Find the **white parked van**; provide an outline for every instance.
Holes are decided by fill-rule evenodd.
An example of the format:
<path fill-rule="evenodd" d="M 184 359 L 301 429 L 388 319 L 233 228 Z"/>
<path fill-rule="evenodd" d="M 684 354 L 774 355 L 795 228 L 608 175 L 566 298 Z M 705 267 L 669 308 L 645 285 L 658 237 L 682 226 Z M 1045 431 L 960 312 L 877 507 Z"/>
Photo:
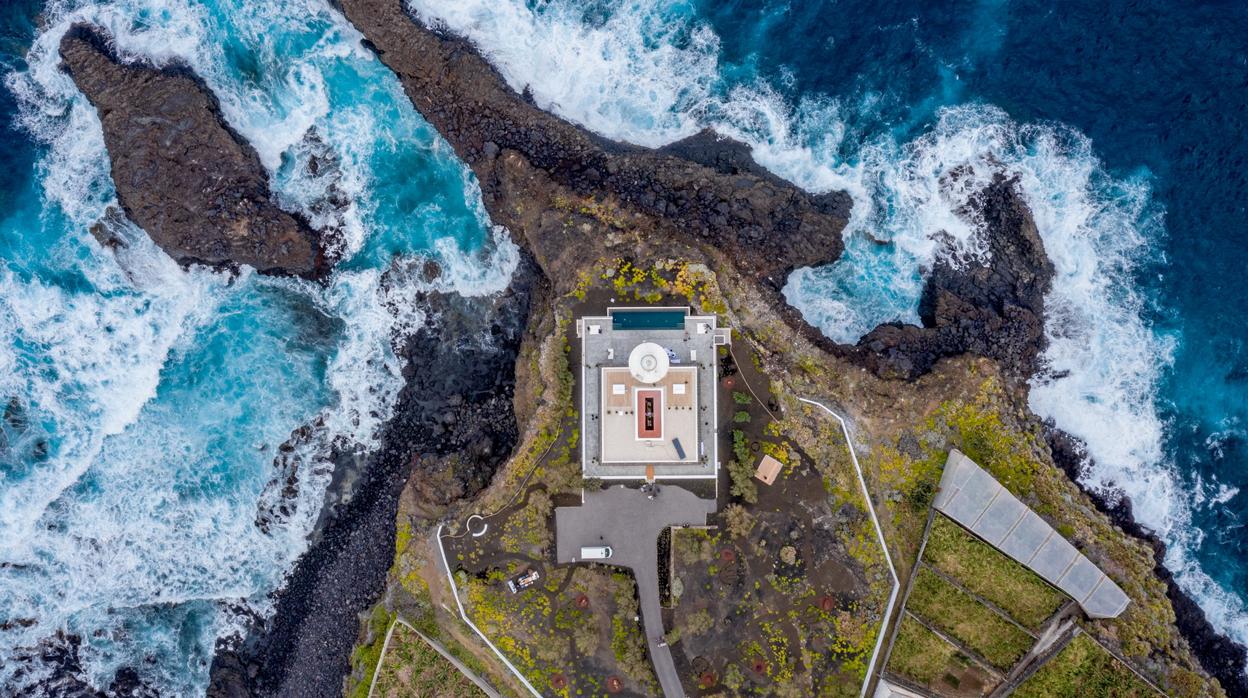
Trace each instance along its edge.
<path fill-rule="evenodd" d="M 581 546 L 580 556 L 582 560 L 588 560 L 607 559 L 611 557 L 613 553 L 612 548 L 608 546 Z"/>

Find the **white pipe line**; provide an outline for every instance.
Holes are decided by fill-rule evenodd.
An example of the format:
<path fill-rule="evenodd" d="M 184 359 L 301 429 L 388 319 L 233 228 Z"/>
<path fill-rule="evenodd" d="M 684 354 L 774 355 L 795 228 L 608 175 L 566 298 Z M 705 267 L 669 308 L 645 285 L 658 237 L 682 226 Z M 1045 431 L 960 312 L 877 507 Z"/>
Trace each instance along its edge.
<path fill-rule="evenodd" d="M 462 619 L 487 645 L 505 665 L 521 682 L 535 698 L 543 698 L 540 694 L 523 675 L 470 619 L 467 615 L 459 595 L 458 590 L 447 560 L 441 537 L 444 524 L 439 524 L 436 536 L 444 568 Z"/>
<path fill-rule="evenodd" d="M 893 564 L 863 473 L 858 460 L 846 422 L 841 416 L 823 404 L 816 401 L 798 397 L 799 401 L 819 407 L 836 419 L 839 423 L 846 441 L 862 492 L 866 501 L 869 513 L 893 580 L 893 585 L 874 650 L 872 654 L 865 679 L 859 694 L 859 698 L 864 697 L 876 669 L 875 665 L 879 655 L 900 586 L 898 577 Z"/>

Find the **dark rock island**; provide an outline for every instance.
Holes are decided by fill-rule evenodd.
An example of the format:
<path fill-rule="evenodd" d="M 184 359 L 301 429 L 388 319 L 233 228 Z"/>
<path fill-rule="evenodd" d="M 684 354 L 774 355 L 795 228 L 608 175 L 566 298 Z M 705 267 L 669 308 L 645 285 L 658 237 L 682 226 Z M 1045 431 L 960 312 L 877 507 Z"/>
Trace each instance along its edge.
<path fill-rule="evenodd" d="M 908 477 L 934 488 L 929 462 L 952 447 L 981 447 L 987 468 L 1016 468 L 1014 485 L 1080 542 L 1086 555 L 1108 566 L 1136 603 L 1101 635 L 1160 682 L 1203 689 L 1208 679 L 1196 669 L 1148 547 L 1121 534 L 1059 470 L 1024 397 L 1043 345 L 1043 300 L 1053 273 L 1030 213 L 1011 181 L 1000 177 L 972 198 L 967 215 L 984 221 L 988 261 L 940 264 L 931 272 L 921 304 L 922 327 L 891 325 L 877 328 L 854 347 L 831 343 L 784 303 L 779 291 L 791 269 L 838 260 L 851 200 L 843 191 L 812 195 L 760 169 L 743 145 L 705 132 L 658 150 L 613 142 L 540 110 L 508 85 L 471 44 L 411 18 L 400 0 L 338 0 L 339 7 L 401 83 L 413 104 L 475 172 L 490 219 L 506 227 L 528 254 L 508 293 L 491 299 L 425 298 L 433 321 L 407 342 L 408 379 L 380 452 L 363 460 L 354 486 L 277 596 L 277 612 L 238 647 L 223 648 L 213 666 L 212 695 L 341 695 L 360 618 L 384 594 L 394 593 L 395 519 L 401 497 L 408 500 L 408 536 L 427 541 L 439 517 L 462 514 L 500 466 L 567 415 L 562 405 L 530 397 L 565 377 L 542 372 L 535 348 L 567 334 L 555 307 L 596 283 L 604 296 L 650 277 L 663 282 L 646 292 L 700 304 L 730 318 L 741 339 L 735 350 L 753 358 L 759 377 L 778 396 L 812 395 L 843 409 L 858 441 L 871 448 L 863 465 L 887 515 L 882 525 L 899 560 L 915 559 L 923 487 L 897 484 Z M 227 266 L 246 263 L 268 272 L 318 276 L 328 269 L 314 232 L 269 202 L 266 176 L 254 152 L 225 126 L 212 95 L 186 71 L 120 63 L 97 33 L 79 28 L 61 43 L 66 67 L 100 112 L 120 200 L 127 215 L 180 262 Z M 606 281 L 627 269 L 641 274 L 625 284 Z"/>
<path fill-rule="evenodd" d="M 254 149 L 225 123 L 215 96 L 187 68 L 161 68 L 119 61 L 102 32 L 90 27 L 76 26 L 64 36 L 60 48 L 64 67 L 98 111 L 110 159 L 118 199 L 127 217 L 150 235 L 154 242 L 181 264 L 203 264 L 215 267 L 249 265 L 264 273 L 319 277 L 330 268 L 317 233 L 298 217 L 279 209 L 271 200 L 267 174 Z"/>

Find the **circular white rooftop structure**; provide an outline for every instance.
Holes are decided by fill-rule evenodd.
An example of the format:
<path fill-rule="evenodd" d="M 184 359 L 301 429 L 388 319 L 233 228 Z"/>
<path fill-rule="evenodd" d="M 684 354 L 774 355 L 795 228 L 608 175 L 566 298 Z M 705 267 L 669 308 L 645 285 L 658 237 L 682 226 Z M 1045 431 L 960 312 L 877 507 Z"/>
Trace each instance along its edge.
<path fill-rule="evenodd" d="M 664 348 L 654 342 L 644 342 L 635 347 L 631 352 L 629 356 L 628 364 L 631 375 L 640 382 L 648 384 L 653 384 L 663 379 L 668 372 L 670 365 L 669 356 Z"/>

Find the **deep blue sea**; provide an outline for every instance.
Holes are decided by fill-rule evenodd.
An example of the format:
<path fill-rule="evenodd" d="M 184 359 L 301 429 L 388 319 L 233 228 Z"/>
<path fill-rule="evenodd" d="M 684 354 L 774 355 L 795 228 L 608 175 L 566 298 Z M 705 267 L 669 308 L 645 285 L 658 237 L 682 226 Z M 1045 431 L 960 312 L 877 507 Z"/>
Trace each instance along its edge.
<path fill-rule="evenodd" d="M 401 382 L 392 343 L 424 322 L 409 302 L 422 283 L 386 269 L 432 256 L 447 269 L 441 288 L 487 294 L 507 283 L 517 251 L 484 215 L 476 183 L 325 0 L 21 0 L 0 7 L 0 406 L 12 405 L 0 429 L 0 617 L 23 620 L 0 629 L 0 685 L 16 680 L 13 657 L 60 630 L 79 635 L 86 677 L 102 686 L 125 664 L 170 695 L 202 692 L 215 639 L 240 627 L 240 609 L 266 613 L 268 598 L 303 549 L 331 470 L 324 456 L 329 443 L 371 449 Z M 796 271 L 785 292 L 811 321 L 836 340 L 852 341 L 881 321 L 914 320 L 923 278 L 947 238 L 959 259 L 984 255 L 976 222 L 957 214 L 972 188 L 950 188 L 942 175 L 969 165 L 972 185 L 1003 173 L 1017 178 L 1058 272 L 1049 298 L 1047 371 L 1032 384 L 1032 409 L 1087 442 L 1095 463 L 1084 479 L 1131 496 L 1138 518 L 1171 544 L 1167 562 L 1221 630 L 1248 642 L 1248 405 L 1248 72 L 1248 5 L 1126 2 L 931 2 L 409 0 L 417 11 L 473 38 L 516 88 L 529 86 L 539 104 L 613 138 L 657 146 L 709 126 L 748 142 L 762 165 L 810 190 L 847 189 L 856 201 L 844 259 L 828 268 Z M 56 63 L 56 44 L 69 25 L 82 19 L 104 25 L 126 55 L 191 64 L 220 97 L 226 119 L 257 148 L 282 205 L 309 213 L 327 193 L 324 181 L 306 176 L 311 130 L 333 151 L 350 207 L 313 222 L 337 233 L 346 260 L 325 288 L 293 280 L 181 270 L 130 225 L 122 253 L 104 250 L 87 231 L 115 202 L 98 118 Z M 268 497 L 274 451 L 297 427 L 320 416 L 326 426 L 302 450 L 298 516 L 266 535 L 251 523 Z"/>

